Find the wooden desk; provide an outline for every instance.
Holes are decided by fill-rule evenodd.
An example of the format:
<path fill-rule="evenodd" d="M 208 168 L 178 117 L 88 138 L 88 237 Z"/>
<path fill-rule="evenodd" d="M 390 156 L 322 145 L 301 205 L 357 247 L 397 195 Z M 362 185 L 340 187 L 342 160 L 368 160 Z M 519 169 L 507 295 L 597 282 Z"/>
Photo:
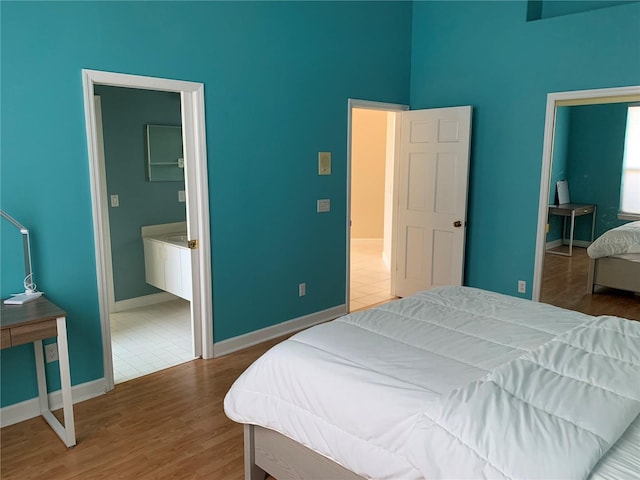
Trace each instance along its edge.
<path fill-rule="evenodd" d="M 569 216 L 570 218 L 569 253 L 548 250 L 548 253 L 557 255 L 572 256 L 575 221 L 575 217 L 589 214 L 593 215 L 592 216 L 591 243 L 594 239 L 596 212 L 596 205 L 570 204 L 549 205 L 549 215 L 563 216 L 562 240 L 562 244 L 565 245 L 566 220 Z"/>
<path fill-rule="evenodd" d="M 33 342 L 34 346 L 37 375 L 40 410 L 42 415 L 56 433 L 63 441 L 68 448 L 76 444 L 70 376 L 67 336 L 66 331 L 66 312 L 62 310 L 43 296 L 35 300 L 22 305 L 1 305 L 0 324 L 0 336 L 2 349 Z M 42 339 L 57 337 L 58 353 L 63 405 L 64 427 L 50 410 L 47 392 Z"/>

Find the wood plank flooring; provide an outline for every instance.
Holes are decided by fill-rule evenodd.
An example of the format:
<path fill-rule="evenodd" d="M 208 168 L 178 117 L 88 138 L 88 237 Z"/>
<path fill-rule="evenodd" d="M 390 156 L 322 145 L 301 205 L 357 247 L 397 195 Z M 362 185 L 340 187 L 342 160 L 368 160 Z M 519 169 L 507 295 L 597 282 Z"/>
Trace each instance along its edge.
<path fill-rule="evenodd" d="M 613 315 L 640 321 L 640 296 L 632 293 L 603 287 L 597 287 L 593 295 L 587 295 L 587 283 L 589 264 L 589 258 L 586 253 L 586 248 L 574 248 L 572 257 L 560 256 L 546 253 L 544 261 L 543 279 L 541 293 L 541 301 L 554 305 L 596 316 L 601 315 Z"/>
<path fill-rule="evenodd" d="M 93 479 L 206 479 L 239 480 L 243 478 L 243 428 L 225 417 L 222 404 L 224 396 L 233 382 L 248 365 L 283 337 L 215 360 L 196 360 L 120 384 L 112 391 L 100 397 L 76 404 L 74 409 L 78 444 L 73 449 L 67 449 L 41 417 L 3 428 L 0 432 L 0 477 L 4 480 L 44 479 L 48 480 Z"/>
<path fill-rule="evenodd" d="M 215 360 L 196 360 L 120 384 L 109 394 L 74 405 L 78 445 L 70 450 L 66 448 L 41 417 L 35 418 L 0 430 L 0 477 L 4 480 L 44 479 L 49 480 L 140 479 L 192 479 L 239 480 L 243 478 L 243 440 L 242 427 L 229 420 L 224 414 L 222 404 L 224 396 L 232 383 L 249 364 L 283 337 Z M 586 276 L 587 260 L 582 249 L 577 249 L 573 258 L 546 255 L 542 298 L 549 303 L 593 314 L 613 314 L 640 320 L 640 297 L 617 291 L 604 290 L 593 296 L 586 295 Z"/>

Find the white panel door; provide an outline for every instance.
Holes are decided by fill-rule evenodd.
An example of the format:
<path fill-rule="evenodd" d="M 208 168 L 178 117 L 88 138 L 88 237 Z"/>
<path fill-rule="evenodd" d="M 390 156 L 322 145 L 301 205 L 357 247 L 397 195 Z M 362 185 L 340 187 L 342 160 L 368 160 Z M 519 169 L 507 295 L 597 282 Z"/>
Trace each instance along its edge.
<path fill-rule="evenodd" d="M 396 295 L 402 297 L 439 285 L 461 285 L 463 279 L 469 156 L 470 152 L 471 106 L 410 111 L 401 113 L 401 141 L 398 161 L 397 206 L 396 226 L 397 230 L 396 271 Z"/>

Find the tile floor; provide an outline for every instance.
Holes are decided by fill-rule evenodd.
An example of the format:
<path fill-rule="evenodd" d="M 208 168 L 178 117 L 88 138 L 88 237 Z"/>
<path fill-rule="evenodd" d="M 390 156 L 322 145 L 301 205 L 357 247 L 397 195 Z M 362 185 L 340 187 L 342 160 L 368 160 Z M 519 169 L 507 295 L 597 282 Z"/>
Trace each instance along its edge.
<path fill-rule="evenodd" d="M 110 314 L 113 359 L 114 369 L 114 381 L 117 384 L 194 359 L 192 351 L 192 338 L 190 312 L 190 304 L 187 300 L 177 299 L 171 301 Z"/>
<path fill-rule="evenodd" d="M 350 310 L 353 311 L 395 298 L 390 295 L 390 274 L 382 259 L 382 239 L 357 239 L 351 238 L 350 268 Z"/>
<path fill-rule="evenodd" d="M 192 339 L 189 302 L 181 299 L 177 299 L 172 301 L 110 314 L 114 378 L 116 384 L 192 360 Z M 354 311 L 395 298 L 390 295 L 390 275 L 382 260 L 382 239 L 352 239 L 351 248 L 351 263 L 350 310 Z"/>

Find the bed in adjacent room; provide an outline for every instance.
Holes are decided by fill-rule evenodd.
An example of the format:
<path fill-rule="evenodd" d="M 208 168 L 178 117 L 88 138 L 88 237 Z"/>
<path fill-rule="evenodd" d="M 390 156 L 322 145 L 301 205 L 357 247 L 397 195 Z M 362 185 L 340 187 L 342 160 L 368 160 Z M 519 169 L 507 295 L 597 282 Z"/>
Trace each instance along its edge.
<path fill-rule="evenodd" d="M 590 258 L 590 263 L 587 289 L 589 294 L 593 293 L 596 286 L 601 286 L 640 293 L 640 221 L 627 223 L 606 232 L 597 239 L 588 247 L 587 252 Z"/>
<path fill-rule="evenodd" d="M 462 478 L 590 478 L 594 480 L 634 478 L 640 470 L 640 323 L 613 317 L 594 317 L 552 306 L 466 287 L 440 287 L 310 328 L 273 347 L 240 376 L 225 398 L 225 412 L 230 418 L 245 425 L 245 474 L 247 479 L 264 478 L 265 471 L 279 480 L 290 478 L 375 479 Z"/>

